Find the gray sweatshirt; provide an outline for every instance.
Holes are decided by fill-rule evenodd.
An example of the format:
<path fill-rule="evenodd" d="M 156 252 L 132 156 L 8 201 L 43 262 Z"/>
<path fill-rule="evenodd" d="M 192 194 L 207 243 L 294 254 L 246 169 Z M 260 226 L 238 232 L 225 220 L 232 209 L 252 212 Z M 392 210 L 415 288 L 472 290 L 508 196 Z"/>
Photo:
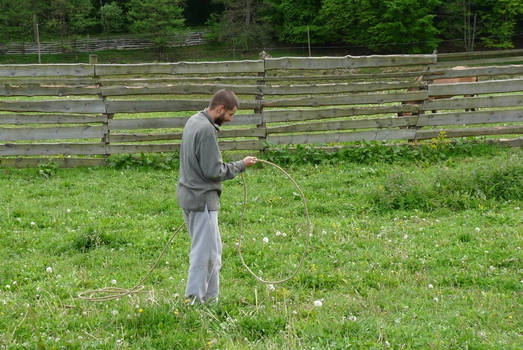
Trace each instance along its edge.
<path fill-rule="evenodd" d="M 180 152 L 180 158 L 179 179 L 177 189 L 177 196 L 180 207 L 184 209 L 199 211 L 203 211 L 207 205 L 208 210 L 219 210 L 220 205 L 219 200 L 222 189 L 222 181 L 233 178 L 241 172 L 245 171 L 245 164 L 242 160 L 224 164 L 218 145 L 217 134 L 219 128 L 204 110 L 190 117 L 184 128 Z"/>

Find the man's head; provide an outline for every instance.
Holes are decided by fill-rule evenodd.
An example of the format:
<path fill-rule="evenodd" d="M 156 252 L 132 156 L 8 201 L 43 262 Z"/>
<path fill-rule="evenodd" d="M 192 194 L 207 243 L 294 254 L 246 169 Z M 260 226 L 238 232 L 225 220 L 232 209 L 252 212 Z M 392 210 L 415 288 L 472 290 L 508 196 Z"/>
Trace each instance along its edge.
<path fill-rule="evenodd" d="M 222 89 L 215 93 L 209 104 L 208 111 L 210 115 L 214 120 L 216 124 L 220 125 L 224 122 L 232 121 L 232 117 L 236 111 L 239 107 L 239 101 L 237 97 L 233 91 Z"/>

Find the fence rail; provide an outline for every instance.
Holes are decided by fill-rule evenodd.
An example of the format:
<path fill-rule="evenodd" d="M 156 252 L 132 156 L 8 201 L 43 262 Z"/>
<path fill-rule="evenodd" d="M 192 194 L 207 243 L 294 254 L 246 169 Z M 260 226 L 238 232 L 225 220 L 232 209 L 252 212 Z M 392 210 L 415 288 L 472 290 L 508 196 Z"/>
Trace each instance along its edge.
<path fill-rule="evenodd" d="M 124 153 L 172 152 L 178 150 L 184 125 L 190 115 L 206 106 L 211 95 L 220 88 L 233 89 L 240 97 L 241 111 L 218 133 L 222 150 L 263 150 L 271 145 L 306 144 L 320 144 L 329 147 L 356 141 L 410 140 L 417 141 L 432 139 L 444 131 L 449 138 L 470 137 L 519 137 L 523 132 L 523 65 L 468 67 L 457 70 L 440 66 L 439 55 L 392 55 L 303 58 L 268 58 L 264 60 L 212 62 L 186 62 L 155 64 L 111 65 L 102 64 L 0 65 L 0 76 L 4 78 L 0 90 L 0 165 L 11 166 L 35 165 L 38 160 L 60 156 L 66 166 L 103 164 L 108 155 Z M 447 55 L 444 59 L 465 59 L 457 55 Z M 508 57 L 518 57 L 519 52 L 511 50 Z M 485 57 L 474 53 L 473 59 Z"/>

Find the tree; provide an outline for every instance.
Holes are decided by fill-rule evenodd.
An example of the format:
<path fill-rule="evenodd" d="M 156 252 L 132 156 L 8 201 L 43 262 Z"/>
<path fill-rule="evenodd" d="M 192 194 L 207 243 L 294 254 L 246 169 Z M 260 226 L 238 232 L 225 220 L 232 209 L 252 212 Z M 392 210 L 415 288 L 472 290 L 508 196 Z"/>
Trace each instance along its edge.
<path fill-rule="evenodd" d="M 0 0 L 0 41 L 5 42 L 13 40 L 22 41 L 27 41 L 31 39 L 33 30 L 31 1 L 27 0 L 11 1 L 13 0 Z"/>
<path fill-rule="evenodd" d="M 264 0 L 215 0 L 214 3 L 221 4 L 225 7 L 222 14 L 213 14 L 208 22 L 212 28 L 212 37 L 234 48 L 245 49 L 255 46 L 264 46 L 269 43 L 272 37 L 272 30 L 269 24 L 268 7 Z"/>
<path fill-rule="evenodd" d="M 184 23 L 184 19 L 182 14 L 183 10 L 181 0 L 130 0 L 129 5 L 129 10 L 130 28 L 133 33 L 148 33 L 163 34 L 175 31 L 178 28 L 182 27 Z"/>
<path fill-rule="evenodd" d="M 111 33 L 119 32 L 123 29 L 124 21 L 123 12 L 119 5 L 115 3 L 110 3 L 103 5 L 100 9 L 100 19 L 102 27 L 104 32 Z"/>
<path fill-rule="evenodd" d="M 355 0 L 351 1 L 345 0 L 324 0 L 319 19 L 323 25 L 321 35 L 326 42 L 340 42 L 369 48 L 378 52 L 407 52 L 411 53 L 430 52 L 438 46 L 438 31 L 433 22 L 434 16 L 433 12 L 441 0 Z"/>
<path fill-rule="evenodd" d="M 278 39 L 283 42 L 298 43 L 307 43 L 307 29 L 309 26 L 309 30 L 312 35 L 311 42 L 316 42 L 314 34 L 321 30 L 321 24 L 317 19 L 322 4 L 322 0 L 270 0 L 269 2 L 272 7 L 273 11 L 271 15 L 272 22 L 275 26 Z"/>

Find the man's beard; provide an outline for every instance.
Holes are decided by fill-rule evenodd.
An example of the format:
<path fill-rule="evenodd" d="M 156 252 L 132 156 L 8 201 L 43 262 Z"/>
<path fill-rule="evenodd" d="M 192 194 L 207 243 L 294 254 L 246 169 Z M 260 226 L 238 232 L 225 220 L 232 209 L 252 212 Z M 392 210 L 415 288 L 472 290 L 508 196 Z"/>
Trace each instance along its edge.
<path fill-rule="evenodd" d="M 223 112 L 223 113 L 216 117 L 214 121 L 214 123 L 218 125 L 219 126 L 221 126 L 225 120 L 225 116 L 226 112 Z"/>

